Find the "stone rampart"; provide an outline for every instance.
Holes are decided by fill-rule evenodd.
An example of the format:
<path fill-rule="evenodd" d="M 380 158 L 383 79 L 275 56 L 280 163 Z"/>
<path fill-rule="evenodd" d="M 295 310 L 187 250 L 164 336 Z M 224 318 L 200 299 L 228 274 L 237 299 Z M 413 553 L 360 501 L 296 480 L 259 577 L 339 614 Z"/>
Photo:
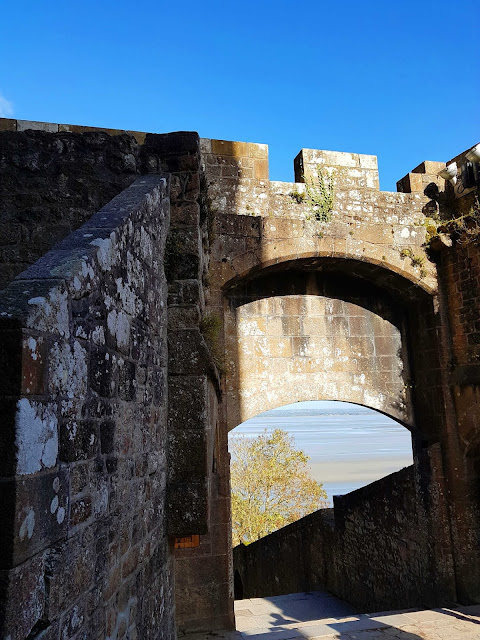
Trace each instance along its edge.
<path fill-rule="evenodd" d="M 174 638 L 174 620 L 181 632 L 233 628 L 228 430 L 246 418 L 284 402 L 308 399 L 351 400 L 390 414 L 411 430 L 415 464 L 412 487 L 405 474 L 382 482 L 337 502 L 335 529 L 324 520 L 315 533 L 306 520 L 303 536 L 323 536 L 323 545 L 335 550 L 328 569 L 324 555 L 298 550 L 297 566 L 311 566 L 311 584 L 321 579 L 352 601 L 352 589 L 369 578 L 370 590 L 358 606 L 392 606 L 396 595 L 413 604 L 443 604 L 457 596 L 465 603 L 477 600 L 480 574 L 478 496 L 478 239 L 470 211 L 479 187 L 464 187 L 470 174 L 463 153 L 456 157 L 461 178 L 455 189 L 436 176 L 443 163 L 424 162 L 399 182 L 399 193 L 379 192 L 375 156 L 303 149 L 295 161 L 295 183 L 269 181 L 267 145 L 202 139 L 192 132 L 156 134 L 0 119 L 0 283 L 4 316 L 0 316 L 0 348 L 4 425 L 0 438 L 1 484 L 5 507 L 0 574 L 4 624 L 14 628 L 11 639 L 116 638 L 127 632 L 146 638 Z M 304 181 L 315 177 L 318 169 L 335 181 L 331 221 L 316 220 Z M 431 218 L 465 215 L 461 234 L 446 232 L 426 247 Z M 363 544 L 379 562 L 369 564 L 361 554 Z"/>
<path fill-rule="evenodd" d="M 3 423 L 1 445 L 2 497 L 4 504 L 1 546 L 2 636 L 17 640 L 29 637 L 108 638 L 125 633 L 148 637 L 171 637 L 173 632 L 173 564 L 164 515 L 166 495 L 167 352 L 166 282 L 162 263 L 169 222 L 169 177 L 153 176 L 141 178 L 12 282 L 0 298 L 0 325 Z"/>
<path fill-rule="evenodd" d="M 361 611 L 372 611 L 407 608 L 412 606 L 431 605 L 440 599 L 446 602 L 455 600 L 455 592 L 451 557 L 443 558 L 447 563 L 443 571 L 437 572 L 435 538 L 430 536 L 415 487 L 415 470 L 411 466 L 345 496 L 334 496 L 334 509 L 319 510 L 247 546 L 239 545 L 233 551 L 235 576 L 237 588 L 243 590 L 243 598 L 265 597 L 282 594 L 325 589 L 348 601 Z"/>

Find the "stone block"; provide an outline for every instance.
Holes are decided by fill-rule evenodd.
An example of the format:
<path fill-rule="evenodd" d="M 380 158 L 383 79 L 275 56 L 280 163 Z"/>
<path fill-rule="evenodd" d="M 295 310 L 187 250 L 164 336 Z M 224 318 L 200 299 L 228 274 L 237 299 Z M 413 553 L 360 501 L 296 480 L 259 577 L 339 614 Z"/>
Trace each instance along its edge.
<path fill-rule="evenodd" d="M 170 430 L 204 430 L 207 425 L 207 376 L 170 376 L 168 382 L 169 397 L 168 426 Z"/>
<path fill-rule="evenodd" d="M 29 336 L 24 336 L 22 343 L 22 394 L 42 395 L 45 390 L 45 370 L 46 354 L 45 341 L 43 337 Z"/>
<path fill-rule="evenodd" d="M 70 520 L 70 525 L 72 528 L 80 524 L 84 523 L 91 517 L 92 513 L 92 501 L 91 497 L 87 496 L 79 499 L 72 503 L 71 507 Z"/>
<path fill-rule="evenodd" d="M 204 430 L 179 430 L 168 432 L 168 452 L 167 456 L 168 464 L 168 482 L 172 484 L 186 484 L 190 482 L 201 482 L 206 480 L 208 475 L 207 462 L 207 436 L 205 432 L 208 425 L 204 424 Z"/>
<path fill-rule="evenodd" d="M 118 392 L 119 398 L 127 402 L 131 401 L 135 398 L 136 388 L 136 375 L 137 365 L 131 361 L 122 359 L 119 360 L 118 373 Z"/>
<path fill-rule="evenodd" d="M 412 173 L 417 174 L 426 174 L 437 175 L 446 166 L 445 162 L 431 161 L 424 161 L 419 165 L 412 170 Z"/>
<path fill-rule="evenodd" d="M 268 158 L 269 153 L 267 144 L 253 143 L 248 143 L 248 153 L 249 157 L 254 158 Z"/>
<path fill-rule="evenodd" d="M 397 182 L 397 191 L 404 193 L 423 192 L 424 188 L 422 177 L 419 173 L 409 173 L 403 178 Z"/>
<path fill-rule="evenodd" d="M 68 522 L 69 500 L 69 474 L 66 468 L 59 469 L 45 472 L 39 476 L 24 477 L 6 481 L 2 487 L 2 498 L 4 502 L 5 523 L 0 530 L 0 565 L 3 569 L 15 566 L 66 536 Z"/>
<path fill-rule="evenodd" d="M 91 459 L 95 457 L 99 451 L 100 445 L 99 428 L 97 422 L 90 420 L 75 420 L 62 423 L 60 427 L 59 450 L 59 459 L 63 462 L 70 462 Z"/>
<path fill-rule="evenodd" d="M 30 633 L 43 616 L 45 601 L 45 582 L 44 575 L 45 571 L 44 554 L 38 554 L 25 562 L 21 565 L 10 570 L 0 571 L 0 600 L 2 604 L 2 614 L 0 624 L 0 632 L 2 637 L 14 640 L 23 640 L 30 637 Z"/>
<path fill-rule="evenodd" d="M 101 347 L 93 347 L 90 355 L 89 364 L 89 378 L 92 389 L 100 396 L 106 398 L 110 398 L 115 396 L 117 391 L 118 377 L 118 369 L 116 357 L 105 349 Z"/>
<path fill-rule="evenodd" d="M 373 155 L 358 154 L 359 164 L 361 168 L 373 170 L 378 170 L 377 156 Z"/>
<path fill-rule="evenodd" d="M 167 489 L 167 505 L 166 518 L 168 535 L 176 537 L 184 537 L 192 535 L 203 535 L 208 532 L 209 512 L 208 485 L 206 481 L 195 483 L 189 482 L 188 484 L 180 485 L 169 485 Z"/>
<path fill-rule="evenodd" d="M 3 131 L 16 131 L 17 129 L 17 121 L 14 119 L 0 118 L 0 132 Z"/>
<path fill-rule="evenodd" d="M 59 128 L 58 124 L 42 122 L 31 121 L 21 120 L 17 120 L 17 131 L 21 131 L 34 130 L 47 132 L 51 133 L 58 132 Z"/>
<path fill-rule="evenodd" d="M 301 153 L 303 153 L 304 163 L 305 166 L 309 164 L 317 165 L 318 164 L 330 167 L 351 167 L 351 168 L 360 166 L 358 154 L 345 152 L 322 150 L 306 149 L 302 149 Z"/>
<path fill-rule="evenodd" d="M 166 156 L 170 155 L 181 156 L 185 154 L 196 154 L 199 150 L 200 139 L 197 132 L 182 132 L 176 132 L 164 134 L 157 134 L 147 133 L 145 139 L 144 144 L 146 151 L 155 153 L 161 156 Z"/>
<path fill-rule="evenodd" d="M 48 568 L 47 581 L 49 592 L 48 608 L 46 612 L 48 619 L 53 620 L 59 617 L 63 612 L 68 610 L 78 600 L 80 595 L 88 593 L 93 585 L 95 574 L 95 549 L 93 543 L 94 536 L 91 531 L 82 538 L 77 535 L 61 543 L 47 555 L 46 562 Z M 68 567 L 68 571 L 63 570 Z"/>
<path fill-rule="evenodd" d="M 200 149 L 201 153 L 206 155 L 212 153 L 212 143 L 211 139 L 201 138 L 200 139 Z"/>
<path fill-rule="evenodd" d="M 256 180 L 265 181 L 269 181 L 269 165 L 268 160 L 262 159 L 256 159 L 254 166 L 254 176 Z"/>
<path fill-rule="evenodd" d="M 198 375 L 204 374 L 210 370 L 211 364 L 211 357 L 209 353 L 208 348 L 199 330 L 197 329 L 184 329 L 186 330 L 171 331 L 168 336 L 168 342 L 169 372 L 173 375 Z"/>
<path fill-rule="evenodd" d="M 229 141 L 223 140 L 219 140 L 211 139 L 211 149 L 212 153 L 219 155 L 223 155 L 230 156 L 237 158 L 244 157 L 248 156 L 248 147 L 247 143 L 241 142 Z"/>

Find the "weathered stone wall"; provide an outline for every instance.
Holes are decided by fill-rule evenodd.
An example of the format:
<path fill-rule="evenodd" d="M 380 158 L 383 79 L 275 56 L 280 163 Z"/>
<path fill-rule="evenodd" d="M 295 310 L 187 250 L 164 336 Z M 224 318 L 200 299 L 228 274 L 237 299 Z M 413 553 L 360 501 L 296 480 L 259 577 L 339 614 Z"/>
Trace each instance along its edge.
<path fill-rule="evenodd" d="M 198 135 L 194 133 L 150 134 L 0 119 L 0 196 L 2 219 L 11 236 L 4 236 L 9 247 L 0 257 L 0 269 L 3 285 L 89 218 L 98 208 L 131 183 L 138 174 L 169 172 L 171 179 L 171 226 L 165 250 L 165 270 L 168 280 L 168 317 L 169 321 L 168 378 L 171 399 L 168 406 L 168 468 L 166 513 L 168 532 L 173 537 L 202 534 L 201 551 L 178 549 L 180 574 L 177 581 L 178 624 L 183 630 L 233 626 L 233 607 L 229 584 L 229 512 L 228 455 L 225 440 L 218 435 L 216 414 L 220 388 L 216 366 L 201 330 L 205 306 L 204 281 L 208 265 L 210 220 L 202 186 Z M 190 560 L 198 565 L 200 554 L 205 571 L 210 571 L 210 582 L 206 590 L 196 573 L 188 569 Z M 186 576 L 193 576 L 197 593 L 194 598 Z"/>
<path fill-rule="evenodd" d="M 14 281 L 1 296 L 0 339 L 3 425 L 1 443 L 3 517 L 1 535 L 2 636 L 17 640 L 27 638 L 115 638 L 119 637 L 174 638 L 173 568 L 165 521 L 167 425 L 167 341 L 166 284 L 163 268 L 163 253 L 169 221 L 169 186 L 167 177 L 155 176 L 141 178 Z"/>
<path fill-rule="evenodd" d="M 224 432 L 262 410 L 297 400 L 312 399 L 349 400 L 377 408 L 409 425 L 415 433 L 416 456 L 427 461 L 422 467 L 421 478 L 431 479 L 416 487 L 415 504 L 425 503 L 423 528 L 432 537 L 430 560 L 438 572 L 438 589 L 432 591 L 436 603 L 454 598 L 451 573 L 451 553 L 448 518 L 442 501 L 444 493 L 443 476 L 430 478 L 428 446 L 437 441 L 443 425 L 442 398 L 444 393 L 438 349 L 438 317 L 434 303 L 437 286 L 435 265 L 429 261 L 424 246 L 426 217 L 439 205 L 424 193 L 379 193 L 376 157 L 303 150 L 296 160 L 296 183 L 267 182 L 268 174 L 254 172 L 258 158 L 268 159 L 266 146 L 203 140 L 201 145 L 215 232 L 210 263 L 208 308 L 224 325 L 218 342 L 224 357 L 225 397 L 219 410 Z M 330 223 L 316 221 L 305 197 L 304 175 L 314 175 L 317 163 L 335 178 L 335 202 Z M 432 575 L 424 570 L 415 595 L 419 596 Z M 298 575 L 290 580 L 287 589 L 298 588 Z M 317 556 L 312 571 L 322 570 Z M 384 577 L 373 569 L 374 578 L 384 582 Z M 315 559 L 307 551 L 302 562 Z M 343 597 L 355 599 L 351 589 Z M 388 567 L 397 576 L 393 561 Z M 269 576 L 265 563 L 259 564 Z M 419 324 L 426 332 L 416 330 Z M 282 541 L 285 550 L 289 541 Z"/>
<path fill-rule="evenodd" d="M 220 433 L 217 415 L 221 392 L 217 363 L 212 355 L 214 334 L 208 331 L 210 317 L 205 311 L 205 299 L 208 295 L 205 284 L 211 238 L 208 205 L 203 187 L 204 179 L 200 161 L 198 134 L 174 134 L 146 139 L 146 147 L 153 158 L 161 156 L 163 166 L 172 174 L 172 223 L 167 245 L 166 268 L 169 285 L 168 305 L 169 321 L 169 445 L 168 530 L 174 536 L 200 535 L 198 548 L 176 548 L 176 618 L 178 629 L 183 632 L 234 628 L 233 605 L 229 577 L 231 565 L 228 456 L 225 437 Z"/>
<path fill-rule="evenodd" d="M 451 549 L 445 544 L 444 527 L 449 525 L 437 514 L 435 531 L 430 524 L 430 510 L 435 511 L 435 495 L 444 490 L 437 454 L 438 446 L 434 446 L 420 465 L 417 457 L 416 464 L 347 495 L 335 497 L 335 526 L 333 566 L 327 568 L 328 581 L 333 592 L 350 601 L 361 611 L 397 609 L 418 606 L 432 607 L 442 603 L 454 602 L 456 595 Z M 437 464 L 432 470 L 432 462 Z"/>
<path fill-rule="evenodd" d="M 364 285 L 346 280 L 342 289 L 338 278 L 313 274 L 310 278 L 299 272 L 296 279 L 284 275 L 281 286 L 273 286 L 271 279 L 256 287 L 257 295 L 237 292 L 229 298 L 230 305 L 225 317 L 226 345 L 226 372 L 228 425 L 231 430 L 241 422 L 266 410 L 299 401 L 312 400 L 339 400 L 353 402 L 377 409 L 409 425 L 414 426 L 414 416 L 409 394 L 410 375 L 404 339 L 405 327 L 401 312 L 393 301 Z M 301 295 L 274 295 L 274 291 L 280 294 L 282 290 L 294 292 L 296 288 L 310 293 Z M 369 294 L 373 301 L 369 309 L 367 301 Z M 320 295 L 321 290 L 332 295 Z"/>
<path fill-rule="evenodd" d="M 445 461 L 445 467 L 448 473 L 451 508 L 452 536 L 454 543 L 458 597 L 467 602 L 476 602 L 480 597 L 479 583 L 480 567 L 480 506 L 478 496 L 480 472 L 480 307 L 480 262 L 478 209 L 476 215 L 470 218 L 471 227 L 459 232 L 454 230 L 452 234 L 452 247 L 442 246 L 438 259 L 442 287 L 440 292 L 443 315 L 444 337 L 442 341 L 444 368 L 444 384 L 450 391 L 446 414 L 446 427 L 442 436 L 444 451 L 448 451 Z M 475 203 L 471 193 L 455 202 L 456 215 L 465 215 Z"/>
<path fill-rule="evenodd" d="M 251 276 L 261 269 L 277 267 L 295 260 L 329 257 L 359 262 L 378 273 L 370 278 L 388 283 L 399 274 L 413 293 L 417 287 L 434 294 L 436 287 L 435 267 L 428 261 L 423 245 L 425 238 L 425 215 L 423 209 L 431 200 L 422 193 L 394 193 L 378 191 L 375 180 L 376 172 L 376 157 L 334 152 L 314 152 L 323 156 L 323 169 L 335 171 L 335 198 L 331 222 L 325 223 L 316 221 L 305 197 L 305 183 L 268 182 L 268 172 L 245 175 L 245 164 L 268 160 L 268 147 L 260 145 L 201 139 L 201 146 L 209 197 L 215 218 L 215 233 L 209 277 L 213 304 L 221 307 L 221 300 L 216 291 L 243 278 Z M 313 150 L 303 150 L 298 158 L 311 167 Z M 360 167 L 361 161 L 367 168 Z"/>
<path fill-rule="evenodd" d="M 454 545 L 457 595 L 468 602 L 478 595 L 480 520 L 478 513 L 478 375 L 476 366 L 477 252 L 457 245 L 437 259 L 442 286 L 438 292 L 437 266 L 424 247 L 428 217 L 467 211 L 475 190 L 452 193 L 435 174 L 442 163 L 422 163 L 400 183 L 401 194 L 379 192 L 376 157 L 304 149 L 295 160 L 296 183 L 269 182 L 267 145 L 202 139 L 192 132 L 160 135 L 0 119 L 0 272 L 2 288 L 28 265 L 34 265 L 6 290 L 19 322 L 3 319 L 1 358 L 5 407 L 0 459 L 3 463 L 2 495 L 9 525 L 3 528 L 2 601 L 28 600 L 23 615 L 6 606 L 7 622 L 18 616 L 15 639 L 33 630 L 31 637 L 119 637 L 127 621 L 141 638 L 173 635 L 172 557 L 166 536 L 199 536 L 199 547 L 175 549 L 177 623 L 182 632 L 233 627 L 229 484 L 228 430 L 253 413 L 292 399 L 277 381 L 292 374 L 298 399 L 328 394 L 377 407 L 408 425 L 414 435 L 416 523 L 428 540 L 428 563 L 412 568 L 402 556 L 408 576 L 436 576 L 435 598 L 443 603 L 452 595 L 451 539 Z M 168 309 L 160 264 L 140 262 L 143 281 L 122 244 L 114 258 L 116 278 L 101 270 L 107 244 L 91 249 L 89 237 L 70 233 L 139 175 L 169 173 L 171 184 L 171 225 L 166 242 L 164 265 L 168 284 Z M 315 175 L 317 165 L 335 177 L 335 203 L 330 223 L 317 222 L 305 198 L 304 176 Z M 68 292 L 70 338 L 54 335 L 35 314 L 38 301 L 51 291 Z M 25 465 L 35 450 L 48 468 L 16 476 L 15 427 L 29 423 L 34 437 L 18 459 Z M 136 211 L 133 197 L 109 223 L 124 229 L 134 257 L 138 247 L 136 231 L 125 223 Z M 148 323 L 123 284 L 132 271 L 154 317 Z M 398 546 L 384 547 L 389 560 L 375 577 L 386 593 Z M 381 540 L 382 528 L 402 529 L 378 508 L 372 521 Z M 49 468 L 55 424 L 60 435 L 58 466 Z M 392 487 L 386 486 L 400 515 L 410 508 Z M 83 358 L 76 343 L 87 352 L 87 368 L 69 364 L 67 356 Z M 67 564 L 75 569 L 63 591 L 57 577 Z M 347 503 L 350 516 L 360 523 L 363 504 Z M 94 275 L 76 273 L 76 259 L 92 265 Z M 166 229 L 162 222 L 155 246 L 161 256 Z M 15 421 L 29 400 L 37 413 Z M 346 573 L 355 565 L 355 553 L 342 555 Z M 252 399 L 256 383 L 261 384 L 265 403 Z M 106 297 L 86 288 L 91 276 L 98 291 L 113 289 Z M 52 299 L 45 311 L 63 323 Z M 64 237 L 60 250 L 35 261 Z M 55 379 L 56 364 L 65 360 L 63 375 Z M 362 541 L 361 525 L 347 534 Z M 168 362 L 164 336 L 168 310 Z M 252 358 L 260 365 L 252 384 Z M 134 317 L 128 333 L 123 314 Z M 136 333 L 147 330 L 148 346 Z M 168 379 L 169 401 L 161 397 Z M 408 577 L 402 597 L 410 597 Z M 19 361 L 21 339 L 27 342 Z"/>
<path fill-rule="evenodd" d="M 38 130 L 5 131 L 6 124 L 14 121 L 0 120 L 0 289 L 4 288 L 12 278 L 38 259 L 55 244 L 84 223 L 94 213 L 130 184 L 141 171 L 140 147 L 133 136 L 125 133 L 113 137 L 103 132 L 93 131 L 84 133 L 63 131 L 54 133 Z"/>
<path fill-rule="evenodd" d="M 327 589 L 327 566 L 331 561 L 333 550 L 333 509 L 321 509 L 248 545 L 241 544 L 233 548 L 233 562 L 235 581 L 235 599 L 263 597 Z"/>
<path fill-rule="evenodd" d="M 286 593 L 326 589 L 351 603 L 362 612 L 404 608 L 415 606 L 433 606 L 439 601 L 453 601 L 455 597 L 452 565 L 450 560 L 447 578 L 437 571 L 435 537 L 430 537 L 416 489 L 417 480 L 413 465 L 347 495 L 334 497 L 335 509 L 320 510 L 247 546 L 241 545 L 234 549 L 234 567 L 237 583 L 241 582 L 244 598 L 278 595 Z"/>

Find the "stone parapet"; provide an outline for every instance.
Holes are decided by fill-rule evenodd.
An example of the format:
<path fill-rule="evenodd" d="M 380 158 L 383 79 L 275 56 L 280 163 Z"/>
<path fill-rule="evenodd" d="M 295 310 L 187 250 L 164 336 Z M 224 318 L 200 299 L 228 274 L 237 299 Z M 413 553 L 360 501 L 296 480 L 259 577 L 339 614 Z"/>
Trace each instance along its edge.
<path fill-rule="evenodd" d="M 96 132 L 103 132 L 109 135 L 113 136 L 127 133 L 133 135 L 139 144 L 143 144 L 147 133 L 135 131 L 77 125 L 49 123 L 45 122 L 0 118 L 0 131 L 6 131 L 19 132 L 31 130 L 38 131 L 42 131 L 50 133 L 67 132 L 77 133 Z"/>
<path fill-rule="evenodd" d="M 446 164 L 442 162 L 424 161 L 405 176 L 397 182 L 397 191 L 404 193 L 424 193 L 426 190 L 433 194 L 432 187 L 438 191 L 443 192 L 445 188 L 446 181 L 438 176 L 438 173 L 445 168 Z"/>
<path fill-rule="evenodd" d="M 376 156 L 334 151 L 307 149 L 302 149 L 294 160 L 295 182 L 302 182 L 309 180 L 316 180 L 318 170 L 322 171 L 332 177 L 338 190 L 353 189 L 370 189 L 379 190 L 379 183 L 377 161 Z"/>
<path fill-rule="evenodd" d="M 165 524 L 167 387 L 166 382 L 166 283 L 163 268 L 163 254 L 169 222 L 169 177 L 153 176 L 140 178 L 12 282 L 0 297 L 0 370 L 8 385 L 2 384 L 3 433 L 0 445 L 2 465 L 2 496 L 6 507 L 1 531 L 0 578 L 4 597 L 1 636 L 21 640 L 42 631 L 52 637 L 114 637 L 120 625 L 141 637 L 172 638 L 174 633 L 172 560 Z"/>
<path fill-rule="evenodd" d="M 412 465 L 347 495 L 334 497 L 334 509 L 319 510 L 246 546 L 240 545 L 233 549 L 236 584 L 242 588 L 244 598 L 266 597 L 289 593 L 327 590 L 351 603 L 360 611 L 374 611 L 414 607 L 420 602 L 433 606 L 440 601 L 454 600 L 453 563 L 447 547 L 439 548 L 438 532 L 431 536 L 425 526 L 425 518 L 417 493 L 431 481 L 426 477 L 419 479 Z M 431 489 L 436 490 L 443 485 L 433 482 Z M 437 563 L 437 573 L 431 571 Z"/>

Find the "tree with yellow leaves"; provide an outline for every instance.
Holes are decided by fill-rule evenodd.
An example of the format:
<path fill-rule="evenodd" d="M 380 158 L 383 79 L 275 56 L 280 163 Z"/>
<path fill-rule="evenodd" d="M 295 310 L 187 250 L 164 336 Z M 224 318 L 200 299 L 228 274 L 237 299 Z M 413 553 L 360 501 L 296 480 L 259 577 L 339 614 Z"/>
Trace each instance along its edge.
<path fill-rule="evenodd" d="M 248 544 L 320 508 L 328 507 L 327 495 L 321 485 L 312 478 L 307 464 L 308 456 L 302 451 L 295 448 L 293 437 L 283 430 L 277 429 L 270 433 L 266 432 L 256 438 L 236 437 L 231 439 L 229 447 L 231 455 L 232 532 L 233 547 L 243 542 Z"/>

